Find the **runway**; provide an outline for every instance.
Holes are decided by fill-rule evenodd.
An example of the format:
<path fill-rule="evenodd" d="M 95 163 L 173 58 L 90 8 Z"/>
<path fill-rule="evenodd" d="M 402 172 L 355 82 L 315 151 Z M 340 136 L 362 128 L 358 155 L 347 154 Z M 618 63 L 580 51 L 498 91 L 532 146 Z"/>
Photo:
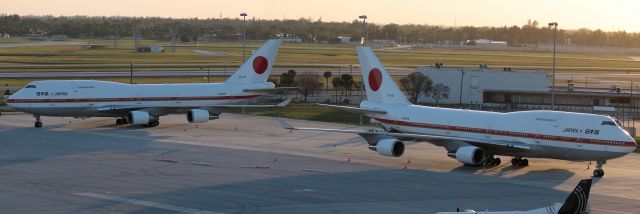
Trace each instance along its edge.
<path fill-rule="evenodd" d="M 187 124 L 183 114 L 162 117 L 160 126 L 151 128 L 114 125 L 114 118 L 79 119 L 43 117 L 44 129 L 33 128 L 33 117 L 22 114 L 3 114 L 0 119 L 0 210 L 9 213 L 310 213 L 433 213 L 439 211 L 454 211 L 458 208 L 495 211 L 532 209 L 563 201 L 581 178 L 591 177 L 592 169 L 586 169 L 588 164 L 544 159 L 530 159 L 531 166 L 522 168 L 504 164 L 495 168 L 481 169 L 461 166 L 456 160 L 447 157 L 443 149 L 426 143 L 408 144 L 405 156 L 398 158 L 384 157 L 366 148 L 366 143 L 356 135 L 296 131 L 292 133 L 279 127 L 274 118 L 224 114 L 220 119 L 204 124 Z M 640 208 L 640 173 L 636 166 L 640 161 L 640 155 L 632 154 L 623 158 L 609 161 L 605 166 L 605 178 L 597 179 L 591 190 L 592 213 L 636 213 Z M 295 125 L 341 128 L 345 125 L 294 120 L 287 120 Z M 503 163 L 508 163 L 509 157 L 503 157 Z"/>

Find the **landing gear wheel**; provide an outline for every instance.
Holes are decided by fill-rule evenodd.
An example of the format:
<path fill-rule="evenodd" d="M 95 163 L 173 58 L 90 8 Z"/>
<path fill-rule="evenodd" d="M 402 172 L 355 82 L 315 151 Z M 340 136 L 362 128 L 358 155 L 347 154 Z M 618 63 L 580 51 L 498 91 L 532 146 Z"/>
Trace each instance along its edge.
<path fill-rule="evenodd" d="M 604 175 L 603 165 L 606 164 L 606 160 L 598 160 L 597 162 L 596 160 L 596 165 L 595 169 L 593 173 L 593 177 L 603 177 Z"/>
<path fill-rule="evenodd" d="M 125 118 L 118 118 L 120 119 L 116 119 L 116 124 L 118 125 L 127 124 L 127 122 Z"/>
<path fill-rule="evenodd" d="M 604 175 L 604 170 L 600 169 L 595 169 L 593 173 L 593 177 L 603 177 Z"/>
<path fill-rule="evenodd" d="M 517 166 L 528 166 L 529 164 L 529 163 L 528 159 L 517 158 L 513 158 L 511 161 L 512 165 Z"/>
<path fill-rule="evenodd" d="M 41 121 L 41 118 L 39 114 L 34 114 L 33 117 L 37 119 L 36 120 L 34 126 L 37 128 L 41 128 L 43 125 Z"/>
<path fill-rule="evenodd" d="M 159 121 L 157 120 L 152 120 L 154 121 L 149 121 L 147 125 L 145 126 L 150 127 L 154 127 L 159 125 Z"/>
<path fill-rule="evenodd" d="M 487 158 L 483 164 L 485 166 L 497 166 L 501 164 L 501 162 L 500 158 Z"/>

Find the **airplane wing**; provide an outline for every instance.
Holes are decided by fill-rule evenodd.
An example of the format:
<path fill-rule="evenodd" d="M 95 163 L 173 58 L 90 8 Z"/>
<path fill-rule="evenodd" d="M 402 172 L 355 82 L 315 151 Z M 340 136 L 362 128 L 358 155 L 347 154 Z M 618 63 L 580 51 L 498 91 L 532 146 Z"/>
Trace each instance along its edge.
<path fill-rule="evenodd" d="M 224 105 L 226 104 L 219 105 L 215 105 L 205 106 L 208 107 L 229 108 L 279 108 L 286 107 L 292 100 L 292 98 L 289 98 L 285 100 L 284 101 L 274 105 L 248 105 L 238 104 L 234 104 Z"/>
<path fill-rule="evenodd" d="M 470 138 L 424 134 L 402 133 L 397 133 L 380 130 L 359 130 L 337 129 L 313 128 L 301 128 L 293 127 L 281 118 L 277 118 L 278 121 L 283 128 L 291 130 L 319 131 L 330 132 L 350 133 L 357 134 L 365 138 L 368 136 L 379 135 L 393 137 L 401 139 L 412 139 L 417 140 L 446 142 L 449 141 L 462 141 L 481 148 L 487 148 L 498 149 L 516 152 L 529 151 L 531 147 L 526 143 L 515 141 L 489 140 L 476 139 Z"/>
<path fill-rule="evenodd" d="M 326 104 L 316 103 L 316 105 L 326 107 L 340 110 L 348 112 L 363 114 L 386 114 L 387 112 L 382 110 L 378 110 L 361 108 L 356 107 L 344 106 L 334 105 Z"/>
<path fill-rule="evenodd" d="M 274 105 L 255 105 L 245 104 L 247 105 L 241 104 L 227 104 L 204 106 L 185 106 L 175 107 L 165 106 L 167 107 L 159 106 L 107 106 L 101 107 L 95 110 L 102 112 L 122 112 L 126 113 L 126 112 L 145 109 L 164 110 L 168 111 L 175 110 L 184 109 L 203 108 L 279 108 L 286 107 L 292 100 L 292 98 L 289 98 L 279 103 Z"/>
<path fill-rule="evenodd" d="M 296 87 L 279 87 L 275 88 L 267 88 L 249 89 L 245 89 L 242 91 L 247 92 L 254 92 L 271 93 L 276 93 L 284 91 L 290 91 L 297 90 L 300 88 Z"/>

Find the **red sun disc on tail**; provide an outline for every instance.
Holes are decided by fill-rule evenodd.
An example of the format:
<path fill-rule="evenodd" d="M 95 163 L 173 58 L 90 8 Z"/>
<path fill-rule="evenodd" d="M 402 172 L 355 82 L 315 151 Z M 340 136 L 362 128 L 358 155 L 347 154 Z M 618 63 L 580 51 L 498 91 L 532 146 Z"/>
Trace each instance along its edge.
<path fill-rule="evenodd" d="M 253 61 L 253 67 L 254 71 L 258 74 L 263 74 L 266 70 L 268 66 L 268 61 L 265 57 L 261 56 L 257 56 Z"/>
<path fill-rule="evenodd" d="M 380 70 L 376 68 L 372 68 L 374 69 L 371 69 L 368 76 L 368 80 L 369 86 L 371 89 L 371 90 L 375 91 L 379 90 L 380 87 L 382 82 L 382 75 Z"/>

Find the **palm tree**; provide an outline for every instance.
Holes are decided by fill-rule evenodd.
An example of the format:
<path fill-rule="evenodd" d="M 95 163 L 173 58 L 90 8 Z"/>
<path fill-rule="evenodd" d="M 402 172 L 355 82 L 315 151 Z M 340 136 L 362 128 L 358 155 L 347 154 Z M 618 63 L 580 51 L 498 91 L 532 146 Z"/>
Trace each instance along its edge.
<path fill-rule="evenodd" d="M 329 71 L 325 71 L 323 75 L 326 80 L 326 88 L 327 94 L 329 89 L 328 86 L 329 88 L 329 84 L 328 80 L 332 75 L 333 74 Z"/>

